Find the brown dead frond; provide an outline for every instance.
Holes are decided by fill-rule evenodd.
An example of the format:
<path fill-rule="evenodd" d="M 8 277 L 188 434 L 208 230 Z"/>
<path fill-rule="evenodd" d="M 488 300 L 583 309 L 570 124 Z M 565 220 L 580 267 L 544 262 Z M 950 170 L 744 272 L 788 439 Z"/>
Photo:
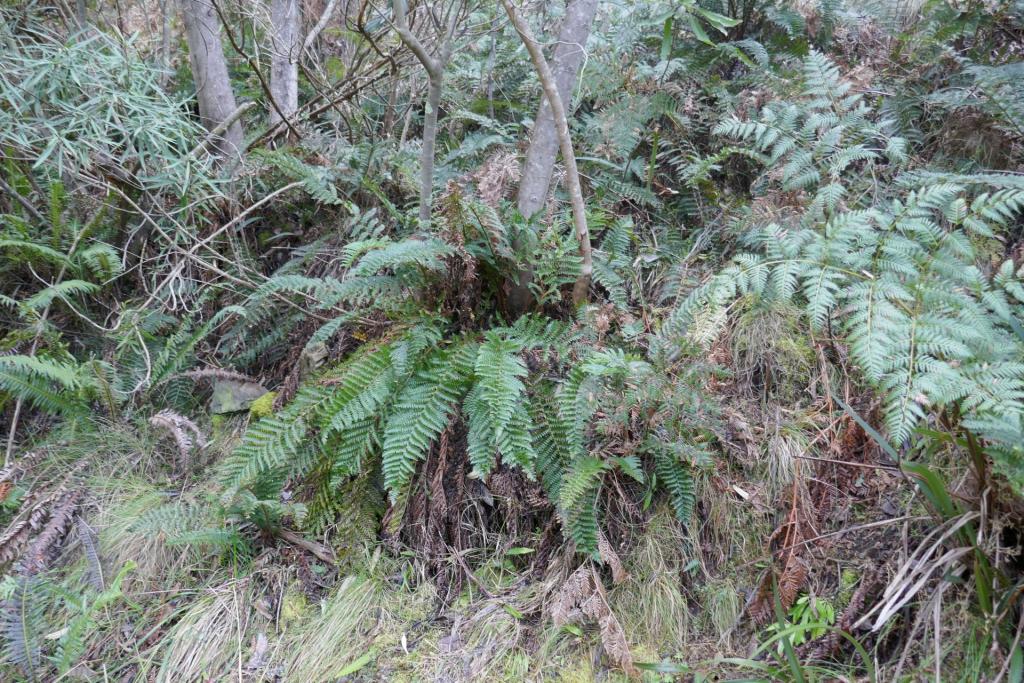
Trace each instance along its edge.
<path fill-rule="evenodd" d="M 776 593 L 783 610 L 789 610 L 807 580 L 808 566 L 802 555 L 805 548 L 805 540 L 810 537 L 807 532 L 811 524 L 809 516 L 814 514 L 813 507 L 803 500 L 800 476 L 794 476 L 789 513 L 785 522 L 776 529 L 769 540 L 769 544 L 777 543 L 775 562 L 772 568 L 765 573 L 753 598 L 748 604 L 747 612 L 755 623 L 764 625 L 773 619 Z"/>
<path fill-rule="evenodd" d="M 57 545 L 67 534 L 74 518 L 80 496 L 78 491 L 70 491 L 64 493 L 55 503 L 50 512 L 49 517 L 32 543 L 21 562 L 21 572 L 28 574 L 37 574 L 45 570 L 56 553 Z"/>
<path fill-rule="evenodd" d="M 556 594 L 551 607 L 551 615 L 555 626 L 563 626 L 574 622 L 593 621 L 597 623 L 600 629 L 602 645 L 610 660 L 631 676 L 637 674 L 624 630 L 609 606 L 603 585 L 592 566 L 582 565 L 566 579 Z"/>
<path fill-rule="evenodd" d="M 477 185 L 478 194 L 483 202 L 495 209 L 499 207 L 501 201 L 507 197 L 510 188 L 517 185 L 520 177 L 520 165 L 515 151 L 504 150 L 489 157 L 474 175 Z"/>
<path fill-rule="evenodd" d="M 628 578 L 628 574 L 623 566 L 622 561 L 605 536 L 604 533 L 598 530 L 598 551 L 601 561 L 607 565 L 611 570 L 614 584 L 619 584 Z"/>
<path fill-rule="evenodd" d="M 4 565 L 12 562 L 19 557 L 34 533 L 40 531 L 44 526 L 57 502 L 67 493 L 67 489 L 59 487 L 41 496 L 29 493 L 24 500 L 18 513 L 0 537 L 0 565 Z"/>
<path fill-rule="evenodd" d="M 179 458 L 176 464 L 176 470 L 181 471 L 187 469 L 191 453 L 194 447 L 202 448 L 206 447 L 207 441 L 197 425 L 188 418 L 170 410 L 164 410 L 149 418 L 150 425 L 156 428 L 166 430 L 174 439 L 178 449 Z"/>

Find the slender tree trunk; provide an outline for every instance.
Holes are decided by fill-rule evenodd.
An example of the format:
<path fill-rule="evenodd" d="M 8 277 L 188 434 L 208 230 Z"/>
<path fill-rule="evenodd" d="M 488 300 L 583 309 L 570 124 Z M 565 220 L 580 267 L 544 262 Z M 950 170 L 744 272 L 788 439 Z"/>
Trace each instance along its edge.
<path fill-rule="evenodd" d="M 237 108 L 228 73 L 227 64 L 220 39 L 220 24 L 214 7 L 210 0 L 179 0 L 189 49 L 189 56 L 197 93 L 201 121 L 207 130 L 213 130 L 226 121 Z M 238 159 L 242 153 L 244 138 L 241 122 L 235 120 L 212 146 L 220 156 Z"/>
<path fill-rule="evenodd" d="M 522 167 L 517 203 L 520 214 L 529 219 L 545 205 L 560 144 L 549 98 L 543 97 L 534 124 L 526 157 Z M 598 0 L 568 0 L 566 11 L 553 54 L 551 69 L 558 94 L 566 109 L 570 107 L 577 78 L 585 56 L 585 47 L 597 9 Z M 518 282 L 513 285 L 509 302 L 514 313 L 522 313 L 529 304 L 531 297 L 528 286 L 533 276 L 532 269 L 528 267 L 519 273 Z"/>
<path fill-rule="evenodd" d="M 400 83 L 396 76 L 396 70 L 392 69 L 392 79 L 383 121 L 383 130 L 385 135 L 392 138 L 395 131 L 395 120 L 397 112 L 397 102 Z"/>
<path fill-rule="evenodd" d="M 161 33 L 160 66 L 161 72 L 159 76 L 159 83 L 162 88 L 166 86 L 170 78 L 172 41 L 171 36 L 171 18 L 172 8 L 168 6 L 168 0 L 160 0 L 161 24 Z"/>
<path fill-rule="evenodd" d="M 517 31 L 520 35 L 537 72 L 547 101 L 549 105 L 558 143 L 566 168 L 566 182 L 571 202 L 575 228 L 582 265 L 573 290 L 573 303 L 577 306 L 587 303 L 593 267 L 591 246 L 580 180 L 568 125 L 567 114 L 557 87 L 556 77 L 544 56 L 540 46 L 533 37 L 528 25 L 520 16 L 510 0 L 501 1 Z"/>
<path fill-rule="evenodd" d="M 453 36 L 461 9 L 461 3 L 457 6 L 450 8 L 447 26 L 443 34 L 438 36 L 437 57 L 431 56 L 423 44 L 410 30 L 407 18 L 406 0 L 393 0 L 395 27 L 402 41 L 413 53 L 423 66 L 428 76 L 428 88 L 425 106 L 421 156 L 421 169 L 419 219 L 421 226 L 429 225 L 432 209 L 433 173 L 438 114 L 443 86 L 444 70 L 451 56 Z"/>
<path fill-rule="evenodd" d="M 493 72 L 496 59 L 497 30 L 492 27 L 489 53 L 485 68 L 486 73 L 485 76 L 486 80 L 485 93 L 488 104 L 488 116 L 493 119 L 495 116 L 493 96 L 494 94 L 494 81 Z"/>
<path fill-rule="evenodd" d="M 270 91 L 276 105 L 270 107 L 269 124 L 273 126 L 281 122 L 282 116 L 291 118 L 298 109 L 298 63 L 301 45 L 300 30 L 300 14 L 298 0 L 271 0 L 271 54 Z"/>
<path fill-rule="evenodd" d="M 520 213 L 528 218 L 545 205 L 559 146 L 558 137 L 550 103 L 547 98 L 542 98 L 532 131 L 530 143 L 523 166 L 517 201 Z M 559 96 L 568 111 L 571 107 L 572 95 L 578 74 L 585 56 L 585 46 L 597 8 L 598 0 L 569 0 L 564 18 L 550 64 Z"/>
<path fill-rule="evenodd" d="M 428 81 L 428 89 L 424 115 L 421 157 L 421 185 L 419 215 L 420 222 L 425 225 L 430 222 L 432 210 L 432 194 L 434 161 L 437 131 L 438 113 L 441 99 L 443 84 L 443 71 L 438 71 L 437 75 L 431 74 Z"/>

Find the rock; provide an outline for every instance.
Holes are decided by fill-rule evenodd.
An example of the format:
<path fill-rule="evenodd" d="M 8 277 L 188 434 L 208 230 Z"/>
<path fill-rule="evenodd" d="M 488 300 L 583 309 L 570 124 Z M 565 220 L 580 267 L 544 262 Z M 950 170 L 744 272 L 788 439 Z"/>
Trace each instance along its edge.
<path fill-rule="evenodd" d="M 217 414 L 234 413 L 248 410 L 254 401 L 267 393 L 267 389 L 258 383 L 224 379 L 218 379 L 213 384 L 213 392 L 210 403 L 210 413 Z"/>

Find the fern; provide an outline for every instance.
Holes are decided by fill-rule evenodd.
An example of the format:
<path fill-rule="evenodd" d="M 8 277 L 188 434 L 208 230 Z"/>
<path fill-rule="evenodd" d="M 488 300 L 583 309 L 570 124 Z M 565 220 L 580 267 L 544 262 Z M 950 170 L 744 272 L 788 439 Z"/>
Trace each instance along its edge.
<path fill-rule="evenodd" d="M 41 663 L 41 643 L 43 614 L 46 602 L 42 593 L 44 578 L 27 574 L 19 573 L 14 576 L 14 584 L 8 597 L 2 606 L 2 626 L 4 637 L 4 658 L 20 669 L 29 681 L 37 681 L 37 672 Z"/>
<path fill-rule="evenodd" d="M 382 443 L 382 469 L 385 485 L 394 500 L 409 481 L 414 471 L 415 463 L 424 458 L 431 443 L 448 424 L 460 400 L 464 396 L 477 347 L 471 343 L 463 343 L 454 348 L 440 351 L 429 360 L 426 367 L 416 375 L 397 397 L 395 406 L 388 415 Z"/>
<path fill-rule="evenodd" d="M 303 471 L 311 462 L 314 456 L 307 437 L 317 408 L 329 397 L 326 388 L 314 386 L 301 389 L 286 409 L 277 414 L 263 418 L 248 429 L 241 443 L 223 463 L 221 469 L 221 478 L 229 499 L 243 486 L 264 477 L 281 482 L 291 474 Z"/>
<path fill-rule="evenodd" d="M 437 271 L 442 268 L 442 258 L 453 253 L 455 249 L 446 243 L 436 239 L 421 240 L 417 239 L 409 239 L 399 242 L 381 245 L 367 252 L 350 271 L 349 276 L 358 277 L 374 275 L 384 269 L 396 270 L 408 266 L 415 266 L 429 270 Z"/>
<path fill-rule="evenodd" d="M 1002 420 L 1014 434 L 1024 412 L 1024 378 L 1019 360 L 1022 340 L 1012 329 L 1022 300 L 1006 293 L 1019 290 L 1021 274 L 1006 262 L 990 277 L 977 268 L 976 241 L 998 237 L 1024 208 L 1024 195 L 1012 178 L 916 175 L 904 181 L 910 191 L 870 205 L 843 207 L 854 194 L 846 189 L 857 179 L 850 170 L 901 150 L 871 120 L 871 113 L 840 77 L 836 65 L 815 52 L 804 61 L 804 92 L 799 102 L 766 108 L 759 122 L 728 121 L 717 130 L 769 152 L 773 165 L 782 167 L 781 188 L 818 187 L 795 226 L 768 225 L 753 232 L 750 240 L 761 252 L 741 255 L 708 282 L 691 292 L 667 323 L 662 333 L 678 338 L 703 318 L 723 319 L 718 315 L 735 295 L 752 294 L 776 302 L 802 301 L 810 323 L 819 330 L 835 321 L 849 340 L 851 357 L 882 394 L 884 420 L 891 440 L 903 444 L 929 411 L 957 404 L 967 420 L 989 425 Z M 990 183 L 997 185 L 989 191 L 976 191 Z"/>
<path fill-rule="evenodd" d="M 70 414 L 82 411 L 84 407 L 76 396 L 83 385 L 82 375 L 75 366 L 40 356 L 13 355 L 0 355 L 0 390 L 20 399 L 45 412 Z"/>
<path fill-rule="evenodd" d="M 695 491 L 693 479 L 690 469 L 686 464 L 679 462 L 675 454 L 663 446 L 658 445 L 653 450 L 655 470 L 660 482 L 668 491 L 677 518 L 681 524 L 687 524 L 692 516 L 695 500 Z"/>
<path fill-rule="evenodd" d="M 309 164 L 301 160 L 291 150 L 267 150 L 259 149 L 254 151 L 254 156 L 267 162 L 293 180 L 301 181 L 305 190 L 316 200 L 324 204 L 341 204 L 331 169 Z"/>

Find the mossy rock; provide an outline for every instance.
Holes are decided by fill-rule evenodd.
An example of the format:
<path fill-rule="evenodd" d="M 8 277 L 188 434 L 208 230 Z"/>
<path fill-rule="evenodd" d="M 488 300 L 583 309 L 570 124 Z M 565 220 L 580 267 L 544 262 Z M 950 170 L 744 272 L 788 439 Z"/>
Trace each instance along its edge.
<path fill-rule="evenodd" d="M 254 402 L 269 393 L 263 386 L 258 383 L 225 379 L 214 381 L 213 390 L 210 402 L 210 412 L 214 414 L 235 413 L 249 410 Z"/>
<path fill-rule="evenodd" d="M 297 581 L 289 587 L 282 598 L 280 613 L 280 628 L 285 631 L 292 625 L 301 620 L 306 614 L 309 607 L 309 603 L 300 585 Z"/>

